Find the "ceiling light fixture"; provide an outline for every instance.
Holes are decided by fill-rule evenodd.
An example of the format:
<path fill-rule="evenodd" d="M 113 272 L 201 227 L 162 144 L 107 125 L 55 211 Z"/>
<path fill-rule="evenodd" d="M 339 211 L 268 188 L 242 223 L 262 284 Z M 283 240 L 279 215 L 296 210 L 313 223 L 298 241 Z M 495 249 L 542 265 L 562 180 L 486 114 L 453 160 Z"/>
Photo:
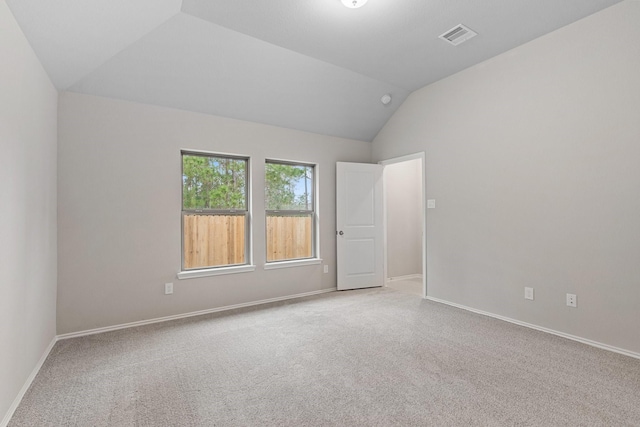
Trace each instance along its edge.
<path fill-rule="evenodd" d="M 349 8 L 353 9 L 358 8 L 366 4 L 367 0 L 341 0 L 343 5 Z"/>

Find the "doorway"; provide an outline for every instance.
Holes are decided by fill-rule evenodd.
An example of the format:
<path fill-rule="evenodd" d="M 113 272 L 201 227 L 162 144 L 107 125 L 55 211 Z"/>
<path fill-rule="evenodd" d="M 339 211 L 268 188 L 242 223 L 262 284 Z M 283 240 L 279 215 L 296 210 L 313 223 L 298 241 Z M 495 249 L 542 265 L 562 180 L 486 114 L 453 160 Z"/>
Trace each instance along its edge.
<path fill-rule="evenodd" d="M 385 245 L 384 262 L 385 286 L 403 292 L 426 298 L 426 236 L 425 229 L 426 221 L 425 190 L 425 156 L 423 152 L 391 159 L 379 162 L 384 166 L 383 183 L 384 191 Z"/>

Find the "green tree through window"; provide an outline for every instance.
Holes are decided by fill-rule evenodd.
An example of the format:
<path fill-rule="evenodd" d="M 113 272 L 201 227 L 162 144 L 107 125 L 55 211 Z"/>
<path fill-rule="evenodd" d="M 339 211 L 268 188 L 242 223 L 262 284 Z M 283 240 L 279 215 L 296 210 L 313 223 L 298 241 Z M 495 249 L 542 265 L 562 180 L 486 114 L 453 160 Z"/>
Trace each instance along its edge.
<path fill-rule="evenodd" d="M 313 201 L 312 199 L 313 189 L 312 185 L 313 173 L 313 167 L 306 165 L 294 165 L 268 162 L 265 166 L 266 189 L 265 194 L 266 199 L 265 202 L 267 210 L 311 210 Z"/>
<path fill-rule="evenodd" d="M 212 209 L 246 209 L 247 205 L 246 194 L 246 179 L 247 173 L 246 169 L 247 161 L 243 159 L 183 154 L 183 209 L 205 210 Z"/>

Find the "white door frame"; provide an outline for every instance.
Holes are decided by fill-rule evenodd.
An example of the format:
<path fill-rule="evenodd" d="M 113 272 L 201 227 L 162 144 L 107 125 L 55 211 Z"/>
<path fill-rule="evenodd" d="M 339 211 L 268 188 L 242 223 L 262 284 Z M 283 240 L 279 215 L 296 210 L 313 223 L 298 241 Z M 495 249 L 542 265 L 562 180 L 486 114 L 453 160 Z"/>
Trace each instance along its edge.
<path fill-rule="evenodd" d="M 426 229 L 426 183 L 425 152 L 416 153 L 377 162 L 384 166 L 416 159 L 421 161 L 422 204 L 421 229 L 422 235 L 422 278 L 423 286 L 422 298 L 427 298 L 427 267 L 426 258 L 427 252 Z M 386 281 L 388 269 L 387 232 L 387 204 L 386 193 L 387 189 L 385 184 L 383 196 L 383 203 L 384 207 L 383 211 L 384 221 L 383 219 L 384 239 L 384 276 Z"/>

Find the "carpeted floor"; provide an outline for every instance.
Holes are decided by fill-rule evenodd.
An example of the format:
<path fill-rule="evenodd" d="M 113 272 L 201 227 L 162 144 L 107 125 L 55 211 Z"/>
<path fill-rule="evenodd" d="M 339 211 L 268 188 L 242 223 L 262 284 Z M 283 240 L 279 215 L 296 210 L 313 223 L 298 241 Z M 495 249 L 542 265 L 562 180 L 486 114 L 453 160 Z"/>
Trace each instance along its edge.
<path fill-rule="evenodd" d="M 640 361 L 384 288 L 369 290 L 337 292 L 304 299 L 60 341 L 55 346 L 12 419 L 9 426 L 393 426 L 640 426 Z"/>
<path fill-rule="evenodd" d="M 422 278 L 411 278 L 413 279 L 399 280 L 394 280 L 387 282 L 386 286 L 394 290 L 414 295 L 421 297 L 423 296 L 423 285 Z"/>

